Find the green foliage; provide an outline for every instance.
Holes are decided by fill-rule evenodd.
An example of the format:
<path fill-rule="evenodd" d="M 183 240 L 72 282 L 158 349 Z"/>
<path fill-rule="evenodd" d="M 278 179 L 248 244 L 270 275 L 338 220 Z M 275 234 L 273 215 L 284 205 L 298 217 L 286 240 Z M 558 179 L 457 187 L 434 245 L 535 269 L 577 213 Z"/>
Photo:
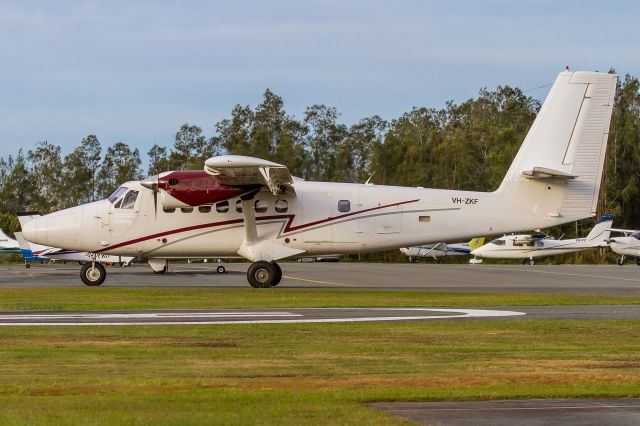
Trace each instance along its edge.
<path fill-rule="evenodd" d="M 154 145 L 148 152 L 148 175 L 176 169 L 201 169 L 206 158 L 223 153 L 259 157 L 287 165 L 293 175 L 320 181 L 364 182 L 372 175 L 371 182 L 381 184 L 489 191 L 497 188 L 540 108 L 540 103 L 516 88 L 500 86 L 494 90 L 481 89 L 477 97 L 458 104 L 450 102 L 442 109 L 415 107 L 389 123 L 378 116 L 367 117 L 350 126 L 339 122 L 340 114 L 336 108 L 318 104 L 307 107 L 300 121 L 287 113 L 282 98 L 268 89 L 256 107 L 236 105 L 228 117 L 216 122 L 214 136 L 206 136 L 201 127 L 186 122 L 177 130 L 173 147 Z M 121 142 L 109 147 L 103 157 L 99 139 L 89 134 L 78 146 L 62 159 L 60 147 L 42 141 L 26 154 L 21 151 L 14 157 L 0 158 L 0 212 L 34 209 L 45 212 L 91 201 L 105 196 L 121 183 L 142 177 L 140 152 Z M 615 214 L 617 227 L 637 228 L 640 224 L 640 85 L 637 78 L 628 75 L 618 83 L 598 212 Z M 578 228 L 570 224 L 549 231 L 555 235 L 577 236 Z"/>

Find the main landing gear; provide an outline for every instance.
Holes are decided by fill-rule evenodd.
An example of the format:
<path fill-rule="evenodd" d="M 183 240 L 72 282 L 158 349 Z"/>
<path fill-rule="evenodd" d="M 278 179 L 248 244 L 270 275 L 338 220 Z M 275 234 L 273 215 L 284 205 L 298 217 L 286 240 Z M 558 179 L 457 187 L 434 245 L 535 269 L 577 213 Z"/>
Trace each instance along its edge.
<path fill-rule="evenodd" d="M 527 259 L 523 259 L 522 264 L 525 265 L 534 265 L 535 263 L 533 258 L 529 258 Z"/>
<path fill-rule="evenodd" d="M 280 267 L 276 262 L 262 261 L 258 261 L 251 264 L 247 272 L 247 278 L 251 286 L 255 288 L 262 288 L 275 287 L 280 283 L 282 276 L 282 271 Z"/>
<path fill-rule="evenodd" d="M 90 286 L 100 286 L 104 281 L 106 277 L 106 271 L 103 265 L 100 263 L 94 261 L 86 263 L 82 266 L 80 274 L 81 279 L 85 285 Z"/>
<path fill-rule="evenodd" d="M 620 266 L 623 266 L 625 263 L 625 257 L 623 254 L 618 261 L 617 260 L 617 264 Z M 635 259 L 636 261 L 636 265 L 640 266 L 640 257 L 636 257 Z"/>

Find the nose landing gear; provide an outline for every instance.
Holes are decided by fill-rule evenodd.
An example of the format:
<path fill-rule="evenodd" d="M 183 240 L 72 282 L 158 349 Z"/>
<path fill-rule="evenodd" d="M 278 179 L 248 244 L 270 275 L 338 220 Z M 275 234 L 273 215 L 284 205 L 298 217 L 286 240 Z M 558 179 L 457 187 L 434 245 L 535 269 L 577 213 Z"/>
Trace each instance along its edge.
<path fill-rule="evenodd" d="M 83 265 L 81 269 L 80 276 L 83 283 L 88 286 L 100 286 L 104 281 L 106 277 L 106 271 L 103 265 L 100 263 L 93 261 L 94 262 L 89 262 Z"/>

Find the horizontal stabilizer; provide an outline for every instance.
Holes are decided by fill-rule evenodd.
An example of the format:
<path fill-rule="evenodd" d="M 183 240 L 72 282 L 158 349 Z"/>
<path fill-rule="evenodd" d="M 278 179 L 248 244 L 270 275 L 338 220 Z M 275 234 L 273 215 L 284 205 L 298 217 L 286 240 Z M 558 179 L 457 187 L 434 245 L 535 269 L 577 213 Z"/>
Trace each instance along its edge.
<path fill-rule="evenodd" d="M 522 172 L 522 175 L 528 178 L 535 179 L 547 179 L 551 178 L 562 179 L 574 179 L 578 176 L 564 172 L 547 168 L 541 167 L 533 167 L 533 170 L 526 170 Z"/>

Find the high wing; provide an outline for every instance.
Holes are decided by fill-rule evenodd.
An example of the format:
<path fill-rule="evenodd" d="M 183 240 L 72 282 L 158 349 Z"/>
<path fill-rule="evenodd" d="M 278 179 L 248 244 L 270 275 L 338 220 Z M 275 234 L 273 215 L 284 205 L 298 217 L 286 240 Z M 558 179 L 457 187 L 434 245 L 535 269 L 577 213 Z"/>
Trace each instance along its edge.
<path fill-rule="evenodd" d="M 446 253 L 447 249 L 447 244 L 443 242 L 434 245 L 430 247 L 424 247 L 429 249 L 424 253 L 420 253 L 421 256 L 425 257 L 429 255 L 432 252 L 436 250 L 440 250 Z"/>
<path fill-rule="evenodd" d="M 247 156 L 229 155 L 210 157 L 205 163 L 204 170 L 209 174 L 214 176 L 222 185 L 237 186 L 255 185 L 259 184 L 266 185 L 274 195 L 280 194 L 284 186 L 290 186 L 293 182 L 293 178 L 286 166 L 266 160 Z"/>
<path fill-rule="evenodd" d="M 633 233 L 638 231 L 636 230 L 624 229 L 620 229 L 610 228 L 606 230 L 606 231 L 622 233 L 626 236 L 628 236 Z"/>
<path fill-rule="evenodd" d="M 247 156 L 226 155 L 209 158 L 205 162 L 205 172 L 215 177 L 221 185 L 235 186 L 266 185 L 274 195 L 281 193 L 286 186 L 292 189 L 293 178 L 286 166 L 266 160 Z M 259 237 L 257 232 L 255 214 L 251 199 L 242 197 L 242 203 L 245 234 L 245 238 L 237 253 L 255 262 L 261 259 L 271 261 L 304 253 L 304 250 L 295 249 L 281 244 L 269 237 Z"/>

